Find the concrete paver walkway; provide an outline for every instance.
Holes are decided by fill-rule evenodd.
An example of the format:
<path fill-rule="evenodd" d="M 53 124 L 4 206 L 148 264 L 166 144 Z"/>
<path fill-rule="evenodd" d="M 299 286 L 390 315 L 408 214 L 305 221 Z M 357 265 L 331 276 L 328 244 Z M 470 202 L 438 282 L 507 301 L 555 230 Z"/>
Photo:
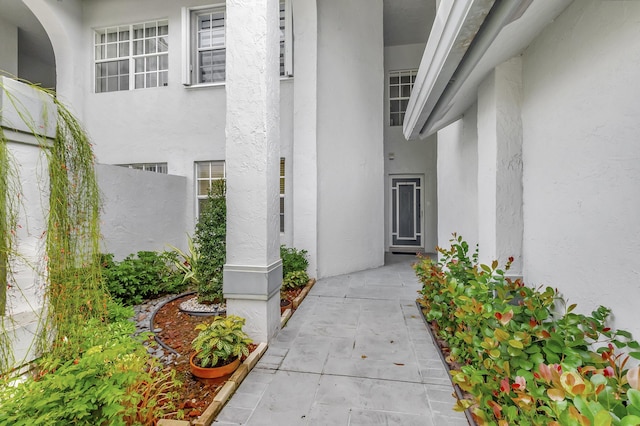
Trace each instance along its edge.
<path fill-rule="evenodd" d="M 391 255 L 385 267 L 319 280 L 285 327 L 270 344 L 267 351 L 217 417 L 215 425 L 377 425 L 468 426 L 464 414 L 451 411 L 454 403 L 452 386 L 415 303 L 420 286 L 411 267 L 414 257 L 407 255 Z"/>

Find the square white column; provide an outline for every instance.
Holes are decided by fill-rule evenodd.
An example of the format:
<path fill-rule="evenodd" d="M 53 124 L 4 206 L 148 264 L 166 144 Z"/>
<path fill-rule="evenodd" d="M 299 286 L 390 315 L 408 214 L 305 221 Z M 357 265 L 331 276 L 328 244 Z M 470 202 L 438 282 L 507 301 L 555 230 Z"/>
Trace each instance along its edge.
<path fill-rule="evenodd" d="M 226 90 L 227 97 L 226 126 L 227 220 L 227 258 L 224 270 L 224 294 L 227 300 L 227 312 L 247 318 L 245 330 L 254 340 L 267 342 L 277 333 L 279 326 L 279 291 L 282 279 L 282 268 L 279 253 L 279 161 L 280 153 L 279 128 L 279 0 L 227 0 L 226 5 Z"/>

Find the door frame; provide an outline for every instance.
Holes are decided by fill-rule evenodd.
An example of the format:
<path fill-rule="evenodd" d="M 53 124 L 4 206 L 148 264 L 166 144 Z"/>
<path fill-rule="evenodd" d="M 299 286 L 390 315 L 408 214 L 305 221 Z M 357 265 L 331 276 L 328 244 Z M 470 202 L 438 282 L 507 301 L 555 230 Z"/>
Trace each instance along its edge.
<path fill-rule="evenodd" d="M 404 173 L 400 174 L 388 174 L 388 185 L 389 203 L 388 218 L 389 230 L 388 228 L 389 245 L 388 249 L 390 252 L 407 253 L 414 253 L 424 251 L 425 243 L 425 222 L 424 218 L 425 182 L 425 175 L 422 173 Z M 420 204 L 419 217 L 420 230 L 419 234 L 421 238 L 420 245 L 393 245 L 393 235 L 394 231 L 393 226 L 393 204 L 393 179 L 419 179 L 420 184 L 419 188 L 420 192 L 419 200 Z"/>

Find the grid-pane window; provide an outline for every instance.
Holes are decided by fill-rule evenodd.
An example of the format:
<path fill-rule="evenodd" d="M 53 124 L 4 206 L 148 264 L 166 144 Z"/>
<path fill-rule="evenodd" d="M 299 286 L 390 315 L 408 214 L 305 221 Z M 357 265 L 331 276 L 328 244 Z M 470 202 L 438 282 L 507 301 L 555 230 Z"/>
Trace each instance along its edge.
<path fill-rule="evenodd" d="M 143 88 L 167 86 L 168 82 L 168 21 L 162 20 L 124 26 L 113 27 L 96 30 L 94 39 L 95 65 L 95 89 L 96 93 Z"/>
<path fill-rule="evenodd" d="M 197 21 L 197 53 L 196 57 L 198 74 L 198 83 L 211 83 L 225 81 L 226 51 L 225 28 L 225 12 L 223 8 L 198 13 L 196 17 Z"/>
<path fill-rule="evenodd" d="M 199 215 L 208 197 L 209 191 L 214 181 L 225 180 L 225 165 L 224 161 L 206 161 L 195 163 L 197 210 L 197 214 Z"/>
<path fill-rule="evenodd" d="M 280 232 L 285 232 L 285 159 L 281 157 L 280 162 L 280 180 L 279 184 L 280 190 Z"/>
<path fill-rule="evenodd" d="M 184 85 L 197 84 L 220 83 L 226 81 L 226 38 L 225 31 L 226 11 L 224 6 L 204 9 L 198 8 L 190 9 L 184 8 L 184 24 L 189 27 L 190 37 L 190 56 L 187 63 L 184 81 Z M 290 50 L 291 42 L 291 29 L 287 27 L 291 14 L 290 9 L 283 1 L 280 5 L 279 26 L 280 76 L 291 76 L 292 72 L 286 68 L 292 63 Z"/>
<path fill-rule="evenodd" d="M 119 166 L 140 170 L 153 172 L 157 173 L 168 174 L 168 163 L 133 163 L 131 164 L 122 164 Z"/>
<path fill-rule="evenodd" d="M 409 100 L 410 95 L 414 84 L 417 70 L 404 70 L 402 71 L 393 71 L 389 73 L 389 92 L 390 114 L 390 126 L 400 126 L 403 124 L 405 114 Z"/>

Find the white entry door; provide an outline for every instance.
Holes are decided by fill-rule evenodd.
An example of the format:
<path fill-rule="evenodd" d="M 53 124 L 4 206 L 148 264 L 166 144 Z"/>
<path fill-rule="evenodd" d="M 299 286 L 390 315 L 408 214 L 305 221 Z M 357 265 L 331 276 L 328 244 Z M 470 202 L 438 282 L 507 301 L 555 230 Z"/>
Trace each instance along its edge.
<path fill-rule="evenodd" d="M 423 189 L 423 177 L 420 175 L 393 175 L 390 177 L 391 197 L 391 251 L 409 251 L 414 252 L 424 248 L 423 237 L 422 209 Z"/>

